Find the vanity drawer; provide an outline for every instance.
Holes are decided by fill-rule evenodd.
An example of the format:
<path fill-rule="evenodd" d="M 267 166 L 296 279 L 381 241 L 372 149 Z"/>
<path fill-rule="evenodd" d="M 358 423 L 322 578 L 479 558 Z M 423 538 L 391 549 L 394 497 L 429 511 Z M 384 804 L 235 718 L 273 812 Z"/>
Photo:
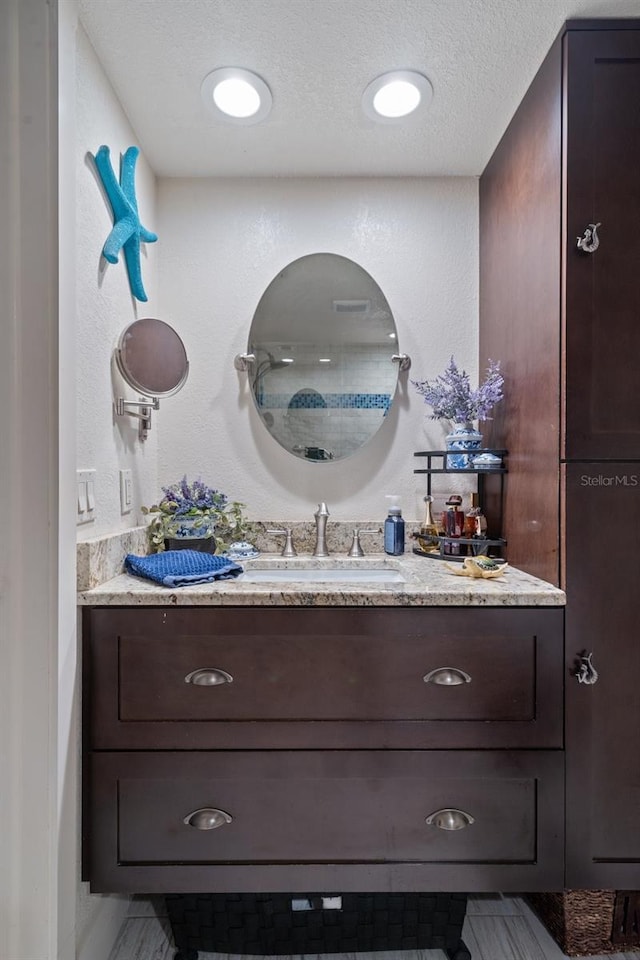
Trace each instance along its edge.
<path fill-rule="evenodd" d="M 98 749 L 292 748 L 459 747 L 562 747 L 562 610 L 553 609 L 272 609 L 220 608 L 126 610 L 101 608 L 90 611 L 86 657 L 89 665 L 91 744 Z M 220 682 L 202 686 L 193 682 L 197 670 Z"/>
<path fill-rule="evenodd" d="M 90 819 L 87 826 L 92 890 L 103 893 L 124 890 L 156 892 L 214 890 L 338 889 L 342 890 L 429 889 L 551 889 L 562 883 L 562 754 L 545 752 L 291 751 L 208 752 L 94 753 L 91 760 Z M 201 808 L 222 810 L 231 820 L 213 829 L 198 829 L 184 821 Z M 469 825 L 451 831 L 425 821 L 442 808 L 463 811 L 453 818 Z"/>

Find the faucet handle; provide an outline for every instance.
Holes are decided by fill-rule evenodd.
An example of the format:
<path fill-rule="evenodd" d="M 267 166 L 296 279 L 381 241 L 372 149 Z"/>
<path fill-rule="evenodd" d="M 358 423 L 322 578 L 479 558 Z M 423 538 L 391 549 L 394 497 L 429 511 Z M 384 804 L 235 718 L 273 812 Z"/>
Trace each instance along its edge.
<path fill-rule="evenodd" d="M 292 528 L 286 528 L 284 529 L 267 529 L 267 534 L 278 535 L 282 535 L 286 537 L 286 541 L 281 554 L 282 557 L 294 557 L 298 555 L 293 544 L 292 533 Z"/>
<path fill-rule="evenodd" d="M 359 539 L 361 534 L 371 535 L 381 533 L 380 528 L 372 529 L 366 529 L 354 528 L 352 545 L 348 553 L 348 557 L 357 558 L 364 557 L 365 555 Z"/>

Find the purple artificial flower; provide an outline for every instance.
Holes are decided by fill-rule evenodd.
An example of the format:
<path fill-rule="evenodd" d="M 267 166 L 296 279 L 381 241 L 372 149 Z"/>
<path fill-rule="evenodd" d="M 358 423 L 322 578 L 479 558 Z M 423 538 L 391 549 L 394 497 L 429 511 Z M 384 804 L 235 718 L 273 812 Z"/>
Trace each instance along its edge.
<path fill-rule="evenodd" d="M 433 381 L 411 381 L 423 398 L 433 409 L 430 419 L 443 418 L 462 423 L 487 420 L 494 405 L 503 399 L 502 387 L 505 381 L 500 373 L 500 362 L 489 360 L 486 379 L 476 390 L 472 390 L 469 377 L 465 370 L 459 371 L 452 355 L 446 371 Z"/>
<path fill-rule="evenodd" d="M 185 475 L 180 482 L 162 488 L 164 496 L 159 505 L 165 508 L 169 507 L 169 512 L 177 516 L 181 516 L 198 512 L 205 512 L 212 509 L 222 509 L 228 502 L 228 497 L 224 494 L 207 486 L 199 478 L 190 485 Z"/>

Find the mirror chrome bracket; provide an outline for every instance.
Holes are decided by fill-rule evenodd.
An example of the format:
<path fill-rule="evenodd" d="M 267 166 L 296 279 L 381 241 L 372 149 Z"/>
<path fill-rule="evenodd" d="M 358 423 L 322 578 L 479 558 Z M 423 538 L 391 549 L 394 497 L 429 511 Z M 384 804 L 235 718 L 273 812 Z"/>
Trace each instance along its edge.
<path fill-rule="evenodd" d="M 408 371 L 411 367 L 411 358 L 406 354 L 396 354 L 391 357 L 391 362 L 397 362 L 399 366 L 399 371 L 402 372 Z"/>
<path fill-rule="evenodd" d="M 243 372 L 247 372 L 252 364 L 255 362 L 256 358 L 255 354 L 251 353 L 242 353 L 235 356 L 234 361 L 234 366 L 236 370 Z"/>
<path fill-rule="evenodd" d="M 160 406 L 160 401 L 158 397 L 154 397 L 146 400 L 134 401 L 130 401 L 120 397 L 116 402 L 116 412 L 118 416 L 129 415 L 139 420 L 139 436 L 140 440 L 145 440 L 151 428 L 151 416 L 152 410 L 159 410 Z M 139 412 L 136 410 L 129 410 L 128 407 L 138 408 Z"/>

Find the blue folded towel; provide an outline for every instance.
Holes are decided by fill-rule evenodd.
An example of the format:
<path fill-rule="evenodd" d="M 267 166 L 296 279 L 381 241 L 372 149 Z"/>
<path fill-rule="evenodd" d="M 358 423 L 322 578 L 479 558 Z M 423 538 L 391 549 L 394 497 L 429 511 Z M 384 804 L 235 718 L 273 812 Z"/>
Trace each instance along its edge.
<path fill-rule="evenodd" d="M 175 550 L 146 556 L 126 555 L 125 560 L 125 570 L 135 576 L 144 577 L 167 587 L 177 587 L 193 584 L 210 582 L 219 579 L 228 579 L 237 576 L 243 572 L 243 567 L 223 555 L 214 555 L 192 550 Z"/>

